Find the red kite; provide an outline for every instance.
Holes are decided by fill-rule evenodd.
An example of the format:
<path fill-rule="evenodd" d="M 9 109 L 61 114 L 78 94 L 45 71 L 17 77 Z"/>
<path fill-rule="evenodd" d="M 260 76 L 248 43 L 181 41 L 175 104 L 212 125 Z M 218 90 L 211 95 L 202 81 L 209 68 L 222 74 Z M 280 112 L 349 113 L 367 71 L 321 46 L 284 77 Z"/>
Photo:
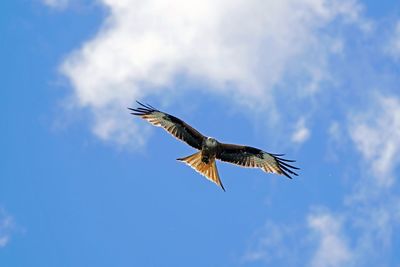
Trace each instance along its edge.
<path fill-rule="evenodd" d="M 139 116 L 154 125 L 163 128 L 176 138 L 200 151 L 187 157 L 176 159 L 184 162 L 205 177 L 218 185 L 225 191 L 217 170 L 215 161 L 216 159 L 244 167 L 253 168 L 259 168 L 268 173 L 274 173 L 286 176 L 291 179 L 291 175 L 299 175 L 292 170 L 299 170 L 299 168 L 292 166 L 287 162 L 296 162 L 293 160 L 282 159 L 283 154 L 272 154 L 253 147 L 231 144 L 220 143 L 216 139 L 209 137 L 203 135 L 195 129 L 180 119 L 159 110 L 149 105 L 145 105 L 137 101 L 140 106 L 137 109 L 129 108 L 129 110 L 134 111 L 130 114 Z"/>

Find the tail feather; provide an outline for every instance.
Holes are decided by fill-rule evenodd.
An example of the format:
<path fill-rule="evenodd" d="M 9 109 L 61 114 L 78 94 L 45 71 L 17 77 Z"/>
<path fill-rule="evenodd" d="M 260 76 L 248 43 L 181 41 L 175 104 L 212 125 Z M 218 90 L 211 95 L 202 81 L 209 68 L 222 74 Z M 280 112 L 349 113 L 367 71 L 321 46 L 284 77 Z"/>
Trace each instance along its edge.
<path fill-rule="evenodd" d="M 219 186 L 225 191 L 224 187 L 220 179 L 216 165 L 215 160 L 215 159 L 211 160 L 208 164 L 204 163 L 201 159 L 201 151 L 192 155 L 182 158 L 176 159 L 185 163 L 191 167 L 199 173 L 204 176 L 209 180 L 215 183 Z"/>

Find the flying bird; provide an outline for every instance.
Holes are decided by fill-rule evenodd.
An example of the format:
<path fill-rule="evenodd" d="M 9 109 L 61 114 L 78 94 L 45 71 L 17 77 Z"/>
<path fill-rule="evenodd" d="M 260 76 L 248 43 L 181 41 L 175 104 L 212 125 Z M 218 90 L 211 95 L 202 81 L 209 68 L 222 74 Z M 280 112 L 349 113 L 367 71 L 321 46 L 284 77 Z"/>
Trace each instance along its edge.
<path fill-rule="evenodd" d="M 167 113 L 161 111 L 148 104 L 143 104 L 138 101 L 136 101 L 140 106 L 136 108 L 127 108 L 133 112 L 130 114 L 138 116 L 146 120 L 155 126 L 162 127 L 177 139 L 186 143 L 199 151 L 193 154 L 183 158 L 178 158 L 177 160 L 184 162 L 205 177 L 219 186 L 225 191 L 224 187 L 219 176 L 216 164 L 216 159 L 243 167 L 252 168 L 259 168 L 268 173 L 274 173 L 285 176 L 291 179 L 291 175 L 299 175 L 294 171 L 300 169 L 289 164 L 296 161 L 282 158 L 283 154 L 275 154 L 269 153 L 254 147 L 232 144 L 228 144 L 222 143 L 211 137 L 207 137 L 203 135 L 198 131 L 180 119 Z"/>

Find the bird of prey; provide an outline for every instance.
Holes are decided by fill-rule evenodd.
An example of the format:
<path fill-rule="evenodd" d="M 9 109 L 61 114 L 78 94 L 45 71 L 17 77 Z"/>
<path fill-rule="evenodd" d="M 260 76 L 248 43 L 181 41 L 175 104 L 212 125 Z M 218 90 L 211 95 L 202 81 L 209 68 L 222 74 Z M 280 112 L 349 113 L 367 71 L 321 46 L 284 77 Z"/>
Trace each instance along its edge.
<path fill-rule="evenodd" d="M 127 108 L 133 112 L 130 114 L 138 116 L 146 120 L 155 126 L 162 127 L 177 139 L 186 143 L 199 151 L 189 156 L 182 158 L 178 158 L 177 160 L 184 162 L 205 177 L 219 186 L 225 191 L 224 187 L 220 179 L 216 165 L 216 159 L 244 167 L 253 168 L 259 168 L 268 173 L 274 173 L 286 176 L 291 179 L 291 175 L 298 175 L 294 170 L 300 169 L 289 164 L 296 161 L 282 158 L 283 154 L 273 154 L 253 147 L 233 144 L 228 144 L 222 143 L 211 137 L 207 137 L 203 135 L 195 129 L 183 121 L 178 118 L 155 108 L 148 104 L 143 104 L 138 101 L 136 101 L 140 106 L 136 108 Z"/>

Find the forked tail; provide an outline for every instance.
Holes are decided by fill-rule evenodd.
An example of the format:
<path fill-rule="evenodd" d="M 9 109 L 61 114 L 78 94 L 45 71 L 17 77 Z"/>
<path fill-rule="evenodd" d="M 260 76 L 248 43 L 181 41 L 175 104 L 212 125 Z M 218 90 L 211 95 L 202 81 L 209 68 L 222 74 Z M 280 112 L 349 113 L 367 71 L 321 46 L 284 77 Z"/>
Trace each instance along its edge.
<path fill-rule="evenodd" d="M 184 162 L 209 180 L 215 183 L 219 186 L 225 191 L 224 187 L 220 179 L 216 165 L 215 160 L 215 159 L 210 160 L 208 164 L 204 163 L 202 160 L 201 151 L 192 155 L 182 158 L 176 159 L 183 162 Z"/>

